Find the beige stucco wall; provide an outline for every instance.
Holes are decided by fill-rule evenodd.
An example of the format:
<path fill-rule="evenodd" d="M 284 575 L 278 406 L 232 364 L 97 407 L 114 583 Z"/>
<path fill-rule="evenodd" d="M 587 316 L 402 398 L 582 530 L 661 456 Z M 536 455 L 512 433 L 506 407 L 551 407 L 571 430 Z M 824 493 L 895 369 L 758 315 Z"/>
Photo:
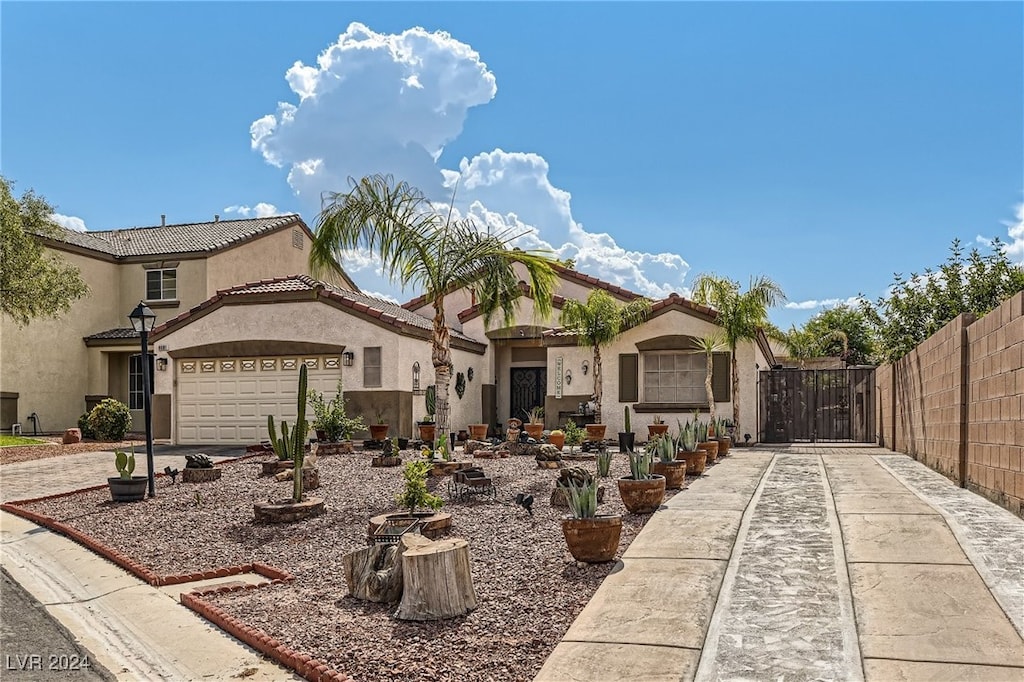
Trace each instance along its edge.
<path fill-rule="evenodd" d="M 185 260 L 165 258 L 155 259 L 150 263 L 179 263 L 172 268 L 176 270 L 176 292 L 179 305 L 170 306 L 152 301 L 151 309 L 157 317 L 157 325 L 197 305 L 209 297 L 206 287 L 206 259 Z M 127 316 L 139 302 L 146 297 L 146 270 L 141 263 L 119 263 L 117 267 L 121 302 L 118 308 L 124 308 L 118 321 L 114 326 L 125 327 L 130 326 Z"/>
<path fill-rule="evenodd" d="M 31 425 L 26 418 L 32 412 L 38 413 L 41 429 L 50 432 L 76 426 L 78 417 L 85 409 L 84 396 L 90 392 L 89 376 L 90 358 L 82 337 L 104 330 L 129 324 L 124 317 L 132 308 L 121 299 L 116 264 L 76 254 L 57 252 L 69 263 L 79 268 L 82 278 L 90 288 L 90 293 L 73 304 L 72 310 L 58 319 L 39 319 L 20 329 L 8 316 L 0 318 L 0 390 L 19 392 L 18 416 L 27 432 L 31 432 Z"/>
<path fill-rule="evenodd" d="M 211 296 L 218 290 L 262 279 L 309 273 L 308 263 L 310 242 L 305 232 L 298 227 L 287 227 L 236 247 L 213 255 L 209 258 L 205 277 L 206 297 Z M 302 248 L 295 248 L 292 241 L 293 228 L 300 231 Z"/>

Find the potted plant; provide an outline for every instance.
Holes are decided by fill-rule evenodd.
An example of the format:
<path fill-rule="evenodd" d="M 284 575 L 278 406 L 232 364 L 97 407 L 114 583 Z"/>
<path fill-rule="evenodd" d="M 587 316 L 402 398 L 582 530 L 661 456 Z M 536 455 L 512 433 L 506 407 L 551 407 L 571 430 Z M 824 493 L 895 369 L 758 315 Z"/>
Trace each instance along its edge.
<path fill-rule="evenodd" d="M 668 429 L 668 425 L 663 420 L 660 415 L 655 415 L 652 423 L 648 425 L 648 439 L 653 440 L 657 437 L 666 433 Z"/>
<path fill-rule="evenodd" d="M 135 465 L 135 459 L 134 448 L 129 455 L 122 450 L 115 450 L 115 466 L 119 476 L 107 478 L 113 502 L 121 502 L 140 501 L 144 499 L 147 487 L 148 477 L 144 476 L 133 476 Z"/>
<path fill-rule="evenodd" d="M 651 474 L 650 467 L 652 456 L 650 452 L 629 453 L 631 475 L 617 479 L 620 497 L 627 510 L 633 513 L 651 513 L 659 508 L 664 498 L 665 488 L 665 477 L 661 475 Z"/>
<path fill-rule="evenodd" d="M 600 449 L 596 456 L 596 465 L 598 476 L 602 478 L 607 478 L 610 474 L 610 467 L 613 453 L 606 449 Z"/>
<path fill-rule="evenodd" d="M 723 457 L 728 455 L 731 447 L 732 439 L 729 433 L 729 427 L 728 420 L 722 419 L 717 420 L 716 433 L 719 447 L 718 450 L 718 456 Z"/>
<path fill-rule="evenodd" d="M 487 439 L 488 428 L 489 428 L 488 424 L 469 424 L 468 427 L 471 440 L 484 441 Z"/>
<path fill-rule="evenodd" d="M 375 408 L 375 417 L 374 422 L 369 425 L 369 428 L 372 440 L 382 443 L 387 437 L 389 426 L 385 420 L 383 408 Z"/>
<path fill-rule="evenodd" d="M 436 510 L 443 506 L 444 502 L 441 498 L 429 492 L 426 485 L 427 476 L 432 466 L 429 460 L 418 460 L 414 459 L 406 463 L 403 468 L 403 477 L 405 481 L 405 489 L 396 498 L 396 503 L 401 507 L 408 510 L 405 515 L 413 518 L 417 517 L 416 507 L 425 507 L 431 510 Z M 433 511 L 421 515 L 431 516 Z"/>
<path fill-rule="evenodd" d="M 542 438 L 544 427 L 544 410 L 543 406 L 536 406 L 524 412 L 527 418 L 527 422 L 524 427 L 528 434 L 533 438 L 538 441 Z"/>
<path fill-rule="evenodd" d="M 346 410 L 346 401 L 343 395 L 342 380 L 339 378 L 335 398 L 326 401 L 324 394 L 312 389 L 308 392 L 308 400 L 313 409 L 314 415 L 313 428 L 316 432 L 318 442 L 317 455 L 330 455 L 353 451 L 351 439 L 354 432 L 367 429 L 362 417 L 348 418 Z"/>
<path fill-rule="evenodd" d="M 574 448 L 583 442 L 585 433 L 573 420 L 568 420 L 565 425 L 564 429 L 565 435 L 565 444 L 569 445 L 570 449 L 570 455 L 574 453 Z"/>
<path fill-rule="evenodd" d="M 632 452 L 634 448 L 635 438 L 635 433 L 632 432 L 631 423 L 631 413 L 629 405 L 624 407 L 624 431 L 618 433 L 619 449 L 622 453 Z"/>
<path fill-rule="evenodd" d="M 433 443 L 435 439 L 436 427 L 435 419 L 436 399 L 436 387 L 432 385 L 427 387 L 425 395 L 425 404 L 427 413 L 417 424 L 420 440 L 426 443 Z"/>
<path fill-rule="evenodd" d="M 676 459 L 676 441 L 666 432 L 649 443 L 648 446 L 659 459 L 651 463 L 651 472 L 665 477 L 665 488 L 671 490 L 678 490 L 685 487 L 685 478 L 687 470 L 687 461 Z"/>
<path fill-rule="evenodd" d="M 571 516 L 562 519 L 562 530 L 570 553 L 577 561 L 596 563 L 612 561 L 618 549 L 623 519 L 618 515 L 597 515 L 598 482 L 592 479 L 579 487 L 573 482 L 569 482 L 567 492 Z"/>
<path fill-rule="evenodd" d="M 382 452 L 379 456 L 372 457 L 371 462 L 371 467 L 388 467 L 397 466 L 402 463 L 399 446 L 397 439 L 393 438 L 384 441 Z"/>
<path fill-rule="evenodd" d="M 217 480 L 221 477 L 222 470 L 214 466 L 212 459 L 205 454 L 199 453 L 186 455 L 186 465 L 182 473 L 182 483 L 196 483 L 207 482 Z"/>
<path fill-rule="evenodd" d="M 707 423 L 700 421 L 699 415 L 696 411 L 694 414 L 694 423 L 698 444 L 698 448 L 705 451 L 707 455 L 707 463 L 710 464 L 714 462 L 717 457 L 718 449 L 718 442 L 710 437 Z"/>
<path fill-rule="evenodd" d="M 678 457 L 686 462 L 686 473 L 690 475 L 702 475 L 706 465 L 706 452 L 697 448 L 697 438 L 695 426 L 689 420 L 685 425 L 677 423 L 679 427 L 678 443 L 679 447 Z"/>
<path fill-rule="evenodd" d="M 552 445 L 561 451 L 565 443 L 566 437 L 565 432 L 559 429 L 555 429 L 550 432 L 547 437 L 548 443 Z"/>

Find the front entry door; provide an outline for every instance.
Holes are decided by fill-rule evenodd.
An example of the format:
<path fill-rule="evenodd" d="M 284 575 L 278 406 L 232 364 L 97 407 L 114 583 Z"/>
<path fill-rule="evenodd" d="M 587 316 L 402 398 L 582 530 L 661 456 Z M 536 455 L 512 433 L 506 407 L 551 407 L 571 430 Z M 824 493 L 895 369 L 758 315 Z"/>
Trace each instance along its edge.
<path fill-rule="evenodd" d="M 546 367 L 535 367 L 533 368 L 512 368 L 510 380 L 510 418 L 514 417 L 523 421 L 527 421 L 526 412 L 535 407 L 544 406 L 546 391 Z"/>

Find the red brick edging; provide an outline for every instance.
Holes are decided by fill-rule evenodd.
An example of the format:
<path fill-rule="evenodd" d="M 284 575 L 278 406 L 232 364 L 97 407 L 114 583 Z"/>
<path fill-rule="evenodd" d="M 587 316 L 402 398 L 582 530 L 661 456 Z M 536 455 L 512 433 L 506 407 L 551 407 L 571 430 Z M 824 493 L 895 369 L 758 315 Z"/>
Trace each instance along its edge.
<path fill-rule="evenodd" d="M 154 587 L 173 585 L 252 572 L 269 579 L 269 583 L 213 587 L 181 594 L 181 603 L 224 631 L 311 682 L 349 682 L 352 678 L 331 668 L 324 662 L 297 651 L 279 642 L 260 629 L 249 626 L 202 598 L 206 595 L 256 589 L 293 582 L 294 576 L 283 570 L 261 562 L 219 568 L 197 573 L 173 575 L 160 575 L 120 552 L 71 526 L 48 516 L 24 509 L 21 505 L 61 498 L 108 487 L 104 484 L 69 492 L 0 504 L 1 509 L 59 533 L 115 564 Z M 231 463 L 263 456 L 263 451 L 224 461 L 217 464 Z M 166 476 L 162 472 L 155 476 Z"/>

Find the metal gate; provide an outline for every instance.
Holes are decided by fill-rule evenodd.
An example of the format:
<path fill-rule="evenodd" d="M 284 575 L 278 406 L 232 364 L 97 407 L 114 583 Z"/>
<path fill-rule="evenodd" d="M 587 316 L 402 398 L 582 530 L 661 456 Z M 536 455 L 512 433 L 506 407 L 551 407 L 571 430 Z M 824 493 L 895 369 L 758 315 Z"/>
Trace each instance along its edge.
<path fill-rule="evenodd" d="M 784 369 L 761 371 L 759 375 L 759 422 L 760 440 L 767 443 L 832 441 L 875 442 L 874 385 L 874 368 L 847 368 L 843 369 L 818 370 Z"/>
<path fill-rule="evenodd" d="M 527 420 L 526 413 L 533 408 L 539 406 L 543 407 L 545 403 L 546 385 L 546 367 L 537 367 L 535 368 L 512 368 L 510 379 L 510 417 L 517 418 L 525 422 Z"/>

